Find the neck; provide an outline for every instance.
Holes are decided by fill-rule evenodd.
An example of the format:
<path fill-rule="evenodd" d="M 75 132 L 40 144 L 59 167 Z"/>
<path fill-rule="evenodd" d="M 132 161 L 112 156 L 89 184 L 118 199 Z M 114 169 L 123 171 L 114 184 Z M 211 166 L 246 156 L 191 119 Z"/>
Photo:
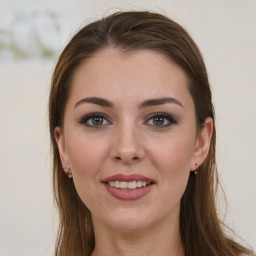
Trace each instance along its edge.
<path fill-rule="evenodd" d="M 94 221 L 95 244 L 95 248 L 91 256 L 111 256 L 115 255 L 124 256 L 139 256 L 143 255 L 152 256 L 183 256 L 184 252 L 181 240 L 179 228 L 179 217 L 174 221 L 169 221 L 169 223 L 163 222 L 153 226 L 147 228 L 147 229 L 131 231 L 121 231 L 110 228 L 102 225 L 98 225 L 97 221 Z"/>

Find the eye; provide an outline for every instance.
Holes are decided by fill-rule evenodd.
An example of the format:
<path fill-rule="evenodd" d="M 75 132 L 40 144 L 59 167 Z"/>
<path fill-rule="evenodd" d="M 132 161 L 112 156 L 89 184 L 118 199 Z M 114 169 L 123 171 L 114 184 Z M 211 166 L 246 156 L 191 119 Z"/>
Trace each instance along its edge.
<path fill-rule="evenodd" d="M 146 124 L 152 126 L 157 127 L 161 127 L 161 128 L 170 126 L 171 124 L 175 124 L 176 122 L 174 118 L 170 115 L 165 113 L 154 113 L 154 114 L 150 116 L 150 117 L 146 122 Z"/>
<path fill-rule="evenodd" d="M 99 128 L 106 125 L 110 125 L 111 123 L 104 114 L 100 113 L 92 113 L 83 117 L 79 122 L 81 124 L 83 124 L 88 127 L 92 127 Z"/>

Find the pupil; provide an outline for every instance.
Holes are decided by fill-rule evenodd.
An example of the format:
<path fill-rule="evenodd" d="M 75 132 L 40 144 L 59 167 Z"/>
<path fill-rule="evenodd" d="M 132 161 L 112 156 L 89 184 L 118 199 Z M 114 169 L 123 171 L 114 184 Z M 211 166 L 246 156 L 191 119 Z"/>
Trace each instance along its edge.
<path fill-rule="evenodd" d="M 164 118 L 160 117 L 155 117 L 153 121 L 155 125 L 162 125 L 164 122 Z"/>
<path fill-rule="evenodd" d="M 92 119 L 92 123 L 95 125 L 101 125 L 103 121 L 101 117 L 97 117 Z"/>

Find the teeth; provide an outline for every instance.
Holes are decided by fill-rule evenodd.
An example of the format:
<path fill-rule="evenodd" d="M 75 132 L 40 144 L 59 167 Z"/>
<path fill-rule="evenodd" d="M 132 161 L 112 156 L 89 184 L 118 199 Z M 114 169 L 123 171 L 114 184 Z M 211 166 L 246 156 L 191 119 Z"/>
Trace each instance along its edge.
<path fill-rule="evenodd" d="M 145 181 L 132 181 L 128 182 L 122 181 L 111 181 L 107 183 L 112 187 L 118 188 L 121 189 L 132 189 L 130 190 L 134 189 L 144 187 L 152 183 L 148 183 Z"/>
<path fill-rule="evenodd" d="M 126 182 L 121 181 L 120 184 L 120 188 L 122 189 L 126 189 L 128 187 L 128 183 Z"/>
<path fill-rule="evenodd" d="M 137 181 L 136 184 L 137 187 L 142 187 L 142 181 Z"/>
<path fill-rule="evenodd" d="M 131 181 L 133 182 L 128 182 L 128 187 L 127 185 L 128 189 L 136 189 L 137 185 L 136 187 L 136 181 Z"/>

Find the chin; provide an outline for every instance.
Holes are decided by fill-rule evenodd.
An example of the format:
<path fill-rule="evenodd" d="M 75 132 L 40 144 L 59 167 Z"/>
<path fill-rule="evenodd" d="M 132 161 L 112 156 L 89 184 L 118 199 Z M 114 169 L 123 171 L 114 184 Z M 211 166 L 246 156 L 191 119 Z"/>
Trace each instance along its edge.
<path fill-rule="evenodd" d="M 106 223 L 112 228 L 121 232 L 130 232 L 142 230 L 146 229 L 152 225 L 156 220 L 152 214 L 147 214 L 149 213 L 142 210 L 126 209 L 120 209 L 113 212 L 112 211 L 111 216 L 104 216 L 105 221 L 104 222 Z"/>

